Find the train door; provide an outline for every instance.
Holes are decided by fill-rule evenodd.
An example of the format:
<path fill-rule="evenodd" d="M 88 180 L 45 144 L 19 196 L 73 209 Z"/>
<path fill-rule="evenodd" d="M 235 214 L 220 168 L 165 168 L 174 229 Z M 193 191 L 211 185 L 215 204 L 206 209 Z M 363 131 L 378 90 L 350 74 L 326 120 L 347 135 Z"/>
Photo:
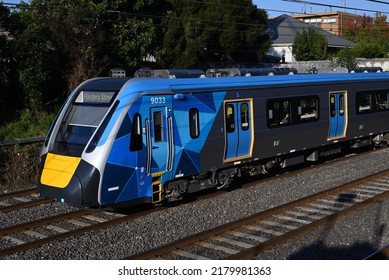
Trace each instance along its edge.
<path fill-rule="evenodd" d="M 150 107 L 150 118 L 146 122 L 146 132 L 148 136 L 147 146 L 148 148 L 148 159 L 147 164 L 148 168 L 148 173 L 153 172 L 151 173 L 157 172 L 166 171 L 171 169 L 172 161 L 172 140 L 173 142 L 172 133 L 173 133 L 172 126 L 172 118 L 167 107 Z"/>
<path fill-rule="evenodd" d="M 347 91 L 341 91 L 339 92 L 330 92 L 329 95 L 329 127 L 328 140 L 334 140 L 346 137 L 347 127 L 348 123 L 347 96 Z"/>
<path fill-rule="evenodd" d="M 253 135 L 254 127 L 253 118 L 252 99 L 245 100 L 232 100 L 224 102 L 225 131 L 225 150 L 224 161 L 227 162 L 240 159 L 251 157 L 254 139 Z"/>
<path fill-rule="evenodd" d="M 172 170 L 173 158 L 173 130 L 172 111 L 171 107 L 163 106 L 157 106 L 155 107 L 150 107 L 149 118 L 146 119 L 146 135 L 147 157 L 146 173 L 152 176 L 152 203 L 159 203 L 162 199 L 162 176 L 168 171 Z M 166 100 L 164 96 L 162 100 Z"/>

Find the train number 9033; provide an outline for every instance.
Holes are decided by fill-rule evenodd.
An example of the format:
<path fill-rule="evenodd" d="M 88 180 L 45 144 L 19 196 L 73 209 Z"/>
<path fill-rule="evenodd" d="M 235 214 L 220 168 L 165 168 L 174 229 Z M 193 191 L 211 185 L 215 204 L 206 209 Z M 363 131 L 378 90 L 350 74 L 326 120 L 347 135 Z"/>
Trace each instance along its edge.
<path fill-rule="evenodd" d="M 165 97 L 151 97 L 150 100 L 151 104 L 165 104 L 166 102 L 166 101 Z"/>

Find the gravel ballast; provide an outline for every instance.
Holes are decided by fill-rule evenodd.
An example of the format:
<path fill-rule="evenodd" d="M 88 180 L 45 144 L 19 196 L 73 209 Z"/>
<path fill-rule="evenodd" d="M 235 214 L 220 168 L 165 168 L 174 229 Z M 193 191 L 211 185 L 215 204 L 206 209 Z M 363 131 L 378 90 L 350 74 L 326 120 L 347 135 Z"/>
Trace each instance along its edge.
<path fill-rule="evenodd" d="M 68 239 L 7 257 L 7 259 L 94 259 L 120 259 L 188 236 L 268 209 L 354 180 L 389 168 L 389 149 L 383 149 L 351 158 L 331 165 L 302 170 L 297 176 L 285 178 L 275 178 L 266 182 L 259 181 L 258 185 L 250 188 L 233 190 L 215 198 L 193 202 L 172 207 L 164 211 L 154 213 L 131 222 L 100 231 L 87 233 L 81 236 Z M 312 231 L 309 235 L 296 238 L 283 245 L 258 255 L 257 259 L 361 259 L 389 242 L 388 226 L 389 216 L 389 201 L 378 202 L 355 213 L 339 218 L 327 225 Z M 24 221 L 44 217 L 50 214 L 75 210 L 57 203 L 52 204 L 8 214 L 0 213 L 0 225 L 3 229 L 11 221 Z"/>

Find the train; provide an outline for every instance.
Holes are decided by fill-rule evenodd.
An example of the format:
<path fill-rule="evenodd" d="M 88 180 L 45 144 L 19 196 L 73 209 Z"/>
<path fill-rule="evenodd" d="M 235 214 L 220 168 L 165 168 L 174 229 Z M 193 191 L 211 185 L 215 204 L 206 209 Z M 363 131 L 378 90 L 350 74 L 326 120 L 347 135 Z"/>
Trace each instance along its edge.
<path fill-rule="evenodd" d="M 236 178 L 267 173 L 273 168 L 284 168 L 305 162 L 316 161 L 323 157 L 340 152 L 346 148 L 357 148 L 369 145 L 386 146 L 389 140 L 389 73 L 346 73 L 342 74 L 293 75 L 236 77 L 166 79 L 162 78 L 93 78 L 82 83 L 71 92 L 55 119 L 42 146 L 37 187 L 40 197 L 48 197 L 78 207 L 116 209 L 144 204 L 155 205 L 179 201 L 188 194 L 210 189 L 221 189 L 229 187 Z"/>

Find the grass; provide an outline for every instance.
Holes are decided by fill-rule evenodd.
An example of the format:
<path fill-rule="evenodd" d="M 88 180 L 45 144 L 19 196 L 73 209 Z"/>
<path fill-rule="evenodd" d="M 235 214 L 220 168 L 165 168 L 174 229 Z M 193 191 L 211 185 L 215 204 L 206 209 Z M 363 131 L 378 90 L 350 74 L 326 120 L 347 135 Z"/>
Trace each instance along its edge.
<path fill-rule="evenodd" d="M 25 110 L 21 112 L 18 118 L 10 122 L 4 124 L 0 124 L 0 142 L 11 141 L 15 139 L 19 139 L 31 137 L 36 137 L 45 136 L 49 129 L 55 117 L 55 113 L 48 113 L 44 111 L 39 112 L 35 112 L 30 110 Z"/>

